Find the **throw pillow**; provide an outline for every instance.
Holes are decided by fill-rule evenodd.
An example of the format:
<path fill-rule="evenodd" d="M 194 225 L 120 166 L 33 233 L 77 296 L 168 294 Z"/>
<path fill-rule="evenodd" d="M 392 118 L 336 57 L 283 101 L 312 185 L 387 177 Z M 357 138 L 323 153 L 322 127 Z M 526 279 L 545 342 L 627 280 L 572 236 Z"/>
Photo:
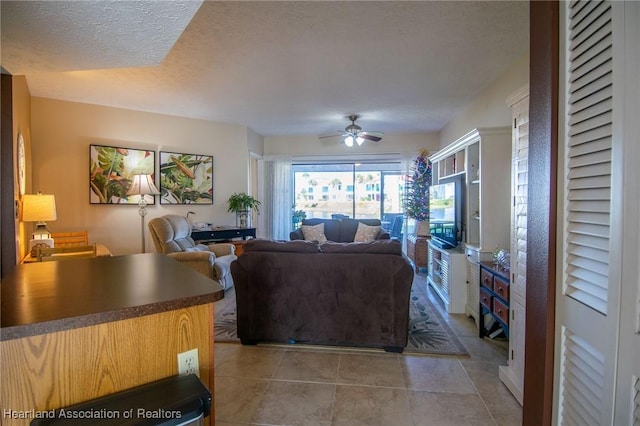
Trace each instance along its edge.
<path fill-rule="evenodd" d="M 324 222 L 316 225 L 310 226 L 312 225 L 302 225 L 301 227 L 303 235 L 305 240 L 312 241 L 318 241 L 319 243 L 323 243 L 327 241 L 326 237 L 324 233 Z"/>
<path fill-rule="evenodd" d="M 366 225 L 362 223 L 359 223 L 354 239 L 354 242 L 367 242 L 375 240 L 380 230 L 381 226 L 372 226 Z"/>

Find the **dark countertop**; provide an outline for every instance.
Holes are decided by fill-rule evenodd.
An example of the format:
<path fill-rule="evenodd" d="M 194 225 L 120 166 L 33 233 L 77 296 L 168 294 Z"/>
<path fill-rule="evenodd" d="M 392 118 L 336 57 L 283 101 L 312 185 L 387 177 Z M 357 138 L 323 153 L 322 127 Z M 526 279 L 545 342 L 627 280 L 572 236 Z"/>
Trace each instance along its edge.
<path fill-rule="evenodd" d="M 0 337 L 2 341 L 43 334 L 132 318 L 213 302 L 223 297 L 223 289 L 218 283 L 165 255 L 154 253 L 33 263 L 19 265 L 1 283 Z"/>

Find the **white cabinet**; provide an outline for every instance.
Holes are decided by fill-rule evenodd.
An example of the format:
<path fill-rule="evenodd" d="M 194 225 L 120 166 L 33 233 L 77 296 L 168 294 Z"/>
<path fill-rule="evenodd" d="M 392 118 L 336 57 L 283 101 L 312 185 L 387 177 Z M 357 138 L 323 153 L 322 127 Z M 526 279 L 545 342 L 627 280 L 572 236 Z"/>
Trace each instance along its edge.
<path fill-rule="evenodd" d="M 465 307 L 465 314 L 474 318 L 477 324 L 479 324 L 479 293 L 480 283 L 479 260 L 479 252 L 475 249 L 471 247 L 467 247 L 465 251 L 467 261 L 466 266 L 467 270 L 466 274 L 467 294 L 467 299 Z"/>
<path fill-rule="evenodd" d="M 464 211 L 462 227 L 465 245 L 475 248 L 480 252 L 481 261 L 497 247 L 508 249 L 510 242 L 510 221 L 511 145 L 511 129 L 507 127 L 475 129 L 430 157 L 433 167 L 433 184 L 437 184 L 444 179 L 458 175 L 464 176 Z"/>
<path fill-rule="evenodd" d="M 499 377 L 522 405 L 524 372 L 525 326 L 526 302 L 527 214 L 528 171 L 528 149 L 529 145 L 528 118 L 529 103 L 528 85 L 521 88 L 507 99 L 507 105 L 511 107 L 513 119 L 512 142 L 511 193 L 512 197 L 511 220 L 511 236 L 510 251 L 511 255 L 510 304 L 510 332 L 508 365 L 499 367 Z"/>
<path fill-rule="evenodd" d="M 478 324 L 479 287 L 479 261 L 491 260 L 493 250 L 497 247 L 507 249 L 510 245 L 510 222 L 511 206 L 510 202 L 511 168 L 511 129 L 507 127 L 475 129 L 430 157 L 433 169 L 433 184 L 437 184 L 445 179 L 460 175 L 464 183 L 463 202 L 462 232 L 467 261 L 462 266 L 467 292 L 464 311 L 460 312 L 472 316 Z"/>
<path fill-rule="evenodd" d="M 457 249 L 443 249 L 436 246 L 429 240 L 428 247 L 428 270 L 427 283 L 433 288 L 444 303 L 448 313 L 465 313 L 465 308 L 467 297 L 466 273 L 465 264 L 466 262 L 464 253 Z"/>

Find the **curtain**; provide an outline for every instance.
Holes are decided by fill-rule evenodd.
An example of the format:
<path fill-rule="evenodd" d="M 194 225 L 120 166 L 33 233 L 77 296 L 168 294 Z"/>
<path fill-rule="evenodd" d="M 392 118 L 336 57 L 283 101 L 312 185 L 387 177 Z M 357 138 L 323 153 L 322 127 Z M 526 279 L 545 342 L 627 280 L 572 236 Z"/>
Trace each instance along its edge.
<path fill-rule="evenodd" d="M 292 219 L 291 215 L 293 206 L 291 164 L 291 160 L 288 156 L 262 159 L 259 165 L 263 169 L 260 175 L 264 177 L 260 191 L 263 202 L 262 214 L 260 218 L 261 237 L 276 240 L 289 240 L 289 234 L 292 230 Z"/>

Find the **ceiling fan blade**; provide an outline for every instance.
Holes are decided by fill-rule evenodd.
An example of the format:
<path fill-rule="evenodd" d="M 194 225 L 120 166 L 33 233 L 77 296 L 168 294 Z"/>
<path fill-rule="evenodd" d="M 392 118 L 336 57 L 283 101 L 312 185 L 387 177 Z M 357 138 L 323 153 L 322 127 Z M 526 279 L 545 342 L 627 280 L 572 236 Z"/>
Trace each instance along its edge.
<path fill-rule="evenodd" d="M 342 135 L 338 134 L 335 134 L 331 135 L 324 135 L 318 136 L 318 139 L 333 138 L 339 137 Z"/>
<path fill-rule="evenodd" d="M 377 136 L 371 135 L 364 133 L 360 133 L 362 134 L 358 135 L 364 139 L 375 142 L 379 142 L 382 138 Z"/>

